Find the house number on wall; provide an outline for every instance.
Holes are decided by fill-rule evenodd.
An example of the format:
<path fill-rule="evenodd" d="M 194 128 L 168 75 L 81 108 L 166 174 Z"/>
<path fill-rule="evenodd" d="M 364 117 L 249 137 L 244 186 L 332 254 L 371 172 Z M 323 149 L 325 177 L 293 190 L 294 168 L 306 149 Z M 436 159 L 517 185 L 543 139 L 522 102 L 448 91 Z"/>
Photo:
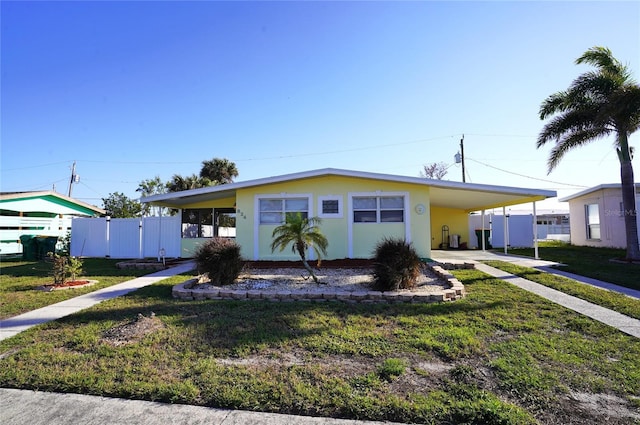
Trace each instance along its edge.
<path fill-rule="evenodd" d="M 425 213 L 426 209 L 424 205 L 423 204 L 419 204 L 415 206 L 415 209 L 416 213 L 421 215 Z"/>

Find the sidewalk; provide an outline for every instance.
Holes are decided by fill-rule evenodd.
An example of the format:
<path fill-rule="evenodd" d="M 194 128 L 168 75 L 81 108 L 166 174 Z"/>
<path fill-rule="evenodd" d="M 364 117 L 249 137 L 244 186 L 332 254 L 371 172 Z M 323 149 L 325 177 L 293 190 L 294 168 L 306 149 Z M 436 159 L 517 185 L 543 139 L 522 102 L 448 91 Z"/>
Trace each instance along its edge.
<path fill-rule="evenodd" d="M 48 306 L 10 318 L 4 320 L 0 320 L 0 340 L 11 337 L 31 327 L 61 318 L 92 306 L 106 300 L 121 296 L 138 289 L 152 284 L 169 277 L 189 271 L 196 267 L 190 262 L 163 270 L 112 286 Z"/>
<path fill-rule="evenodd" d="M 111 398 L 73 394 L 51 393 L 0 388 L 0 422 L 4 425 L 67 425 L 71 424 L 94 425 L 146 425 L 169 424 L 192 425 L 278 425 L 282 424 L 293 425 L 394 425 L 390 422 L 380 422 L 338 419 L 221 409 L 196 406 Z"/>

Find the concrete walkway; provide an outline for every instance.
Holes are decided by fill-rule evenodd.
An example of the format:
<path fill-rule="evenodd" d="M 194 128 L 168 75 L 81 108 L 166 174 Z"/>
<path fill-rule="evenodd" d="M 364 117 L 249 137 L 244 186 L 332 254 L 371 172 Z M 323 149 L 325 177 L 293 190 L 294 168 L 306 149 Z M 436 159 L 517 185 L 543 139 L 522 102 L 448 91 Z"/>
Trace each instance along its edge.
<path fill-rule="evenodd" d="M 487 251 L 446 251 L 441 250 L 432 252 L 432 259 L 441 262 L 470 262 L 475 264 L 476 269 L 506 281 L 574 311 L 613 327 L 627 334 L 640 338 L 640 320 L 635 319 L 581 299 L 489 266 L 479 261 L 495 260 L 508 262 L 525 267 L 535 268 L 551 273 L 571 278 L 579 282 L 618 292 L 622 294 L 640 299 L 640 291 L 585 277 L 561 271 L 551 267 L 559 263 L 542 260 L 537 260 L 529 257 L 513 256 Z"/>
<path fill-rule="evenodd" d="M 195 406 L 110 398 L 73 394 L 50 393 L 10 389 L 0 389 L 0 422 L 4 425 L 65 425 L 72 424 L 95 425 L 146 425 L 169 424 L 192 425 L 330 425 L 394 425 L 389 422 L 362 421 L 302 416 L 219 409 Z"/>
<path fill-rule="evenodd" d="M 621 293 L 634 298 L 640 299 L 640 290 L 632 289 L 595 279 L 570 273 L 557 268 L 546 266 L 537 266 L 535 268 L 545 272 L 569 278 L 584 283 L 604 289 Z"/>
<path fill-rule="evenodd" d="M 449 251 L 439 250 L 437 251 L 432 251 L 432 259 L 441 262 L 473 262 L 493 260 L 498 261 L 503 261 L 524 267 L 534 268 L 549 273 L 569 278 L 577 281 L 604 289 L 617 292 L 636 298 L 640 299 L 640 290 L 636 290 L 595 279 L 566 272 L 554 266 L 560 266 L 560 263 L 543 260 L 537 260 L 530 257 L 518 256 L 510 255 L 488 251 L 466 250 L 468 251 Z"/>
<path fill-rule="evenodd" d="M 194 263 L 189 262 L 167 269 L 163 270 L 83 295 L 48 306 L 10 318 L 4 320 L 0 320 L 0 340 L 6 339 L 34 326 L 64 317 L 95 305 L 103 301 L 124 295 L 138 289 L 152 284 L 172 276 L 186 272 L 195 268 Z"/>
<path fill-rule="evenodd" d="M 475 267 L 479 270 L 498 278 L 502 279 L 521 288 L 538 295 L 560 305 L 603 323 L 618 329 L 627 334 L 640 338 L 640 320 L 635 319 L 600 306 L 583 300 L 545 286 L 508 273 L 481 263 L 476 263 Z"/>

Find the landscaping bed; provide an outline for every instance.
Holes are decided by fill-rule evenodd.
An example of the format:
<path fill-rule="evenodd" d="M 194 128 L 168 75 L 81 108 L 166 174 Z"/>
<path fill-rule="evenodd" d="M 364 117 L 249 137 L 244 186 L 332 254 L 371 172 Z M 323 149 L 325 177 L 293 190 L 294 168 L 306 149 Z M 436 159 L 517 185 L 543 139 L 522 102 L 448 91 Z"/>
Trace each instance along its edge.
<path fill-rule="evenodd" d="M 383 292 L 371 289 L 374 278 L 371 260 L 335 260 L 322 265 L 316 272 L 320 283 L 315 283 L 302 266 L 298 266 L 299 262 L 251 262 L 246 264 L 243 271 L 233 284 L 225 285 L 213 285 L 204 275 L 186 281 L 174 287 L 172 293 L 175 298 L 188 300 L 199 299 L 229 299 L 285 301 L 336 301 L 369 303 L 374 302 L 437 302 L 458 300 L 465 296 L 464 286 L 440 265 L 424 265 L 414 288 Z"/>

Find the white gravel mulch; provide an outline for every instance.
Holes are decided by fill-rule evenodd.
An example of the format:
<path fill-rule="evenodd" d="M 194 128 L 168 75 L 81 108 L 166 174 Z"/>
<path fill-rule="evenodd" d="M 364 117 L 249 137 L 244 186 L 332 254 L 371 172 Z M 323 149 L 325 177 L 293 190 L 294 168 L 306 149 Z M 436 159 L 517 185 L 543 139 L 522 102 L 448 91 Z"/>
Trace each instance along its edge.
<path fill-rule="evenodd" d="M 281 290 L 315 292 L 324 292 L 328 290 L 350 292 L 364 291 L 371 290 L 371 285 L 373 281 L 373 270 L 369 269 L 329 268 L 317 270 L 316 275 L 321 283 L 316 284 L 305 269 L 298 268 L 283 268 L 279 269 L 252 269 L 242 273 L 233 285 L 224 285 L 224 289 L 243 290 L 277 291 Z M 436 293 L 442 291 L 445 287 L 445 283 L 429 270 L 424 270 L 418 281 L 417 286 L 410 292 L 429 293 Z M 221 289 L 219 286 L 210 285 L 207 276 L 201 276 L 196 286 L 200 289 Z"/>

